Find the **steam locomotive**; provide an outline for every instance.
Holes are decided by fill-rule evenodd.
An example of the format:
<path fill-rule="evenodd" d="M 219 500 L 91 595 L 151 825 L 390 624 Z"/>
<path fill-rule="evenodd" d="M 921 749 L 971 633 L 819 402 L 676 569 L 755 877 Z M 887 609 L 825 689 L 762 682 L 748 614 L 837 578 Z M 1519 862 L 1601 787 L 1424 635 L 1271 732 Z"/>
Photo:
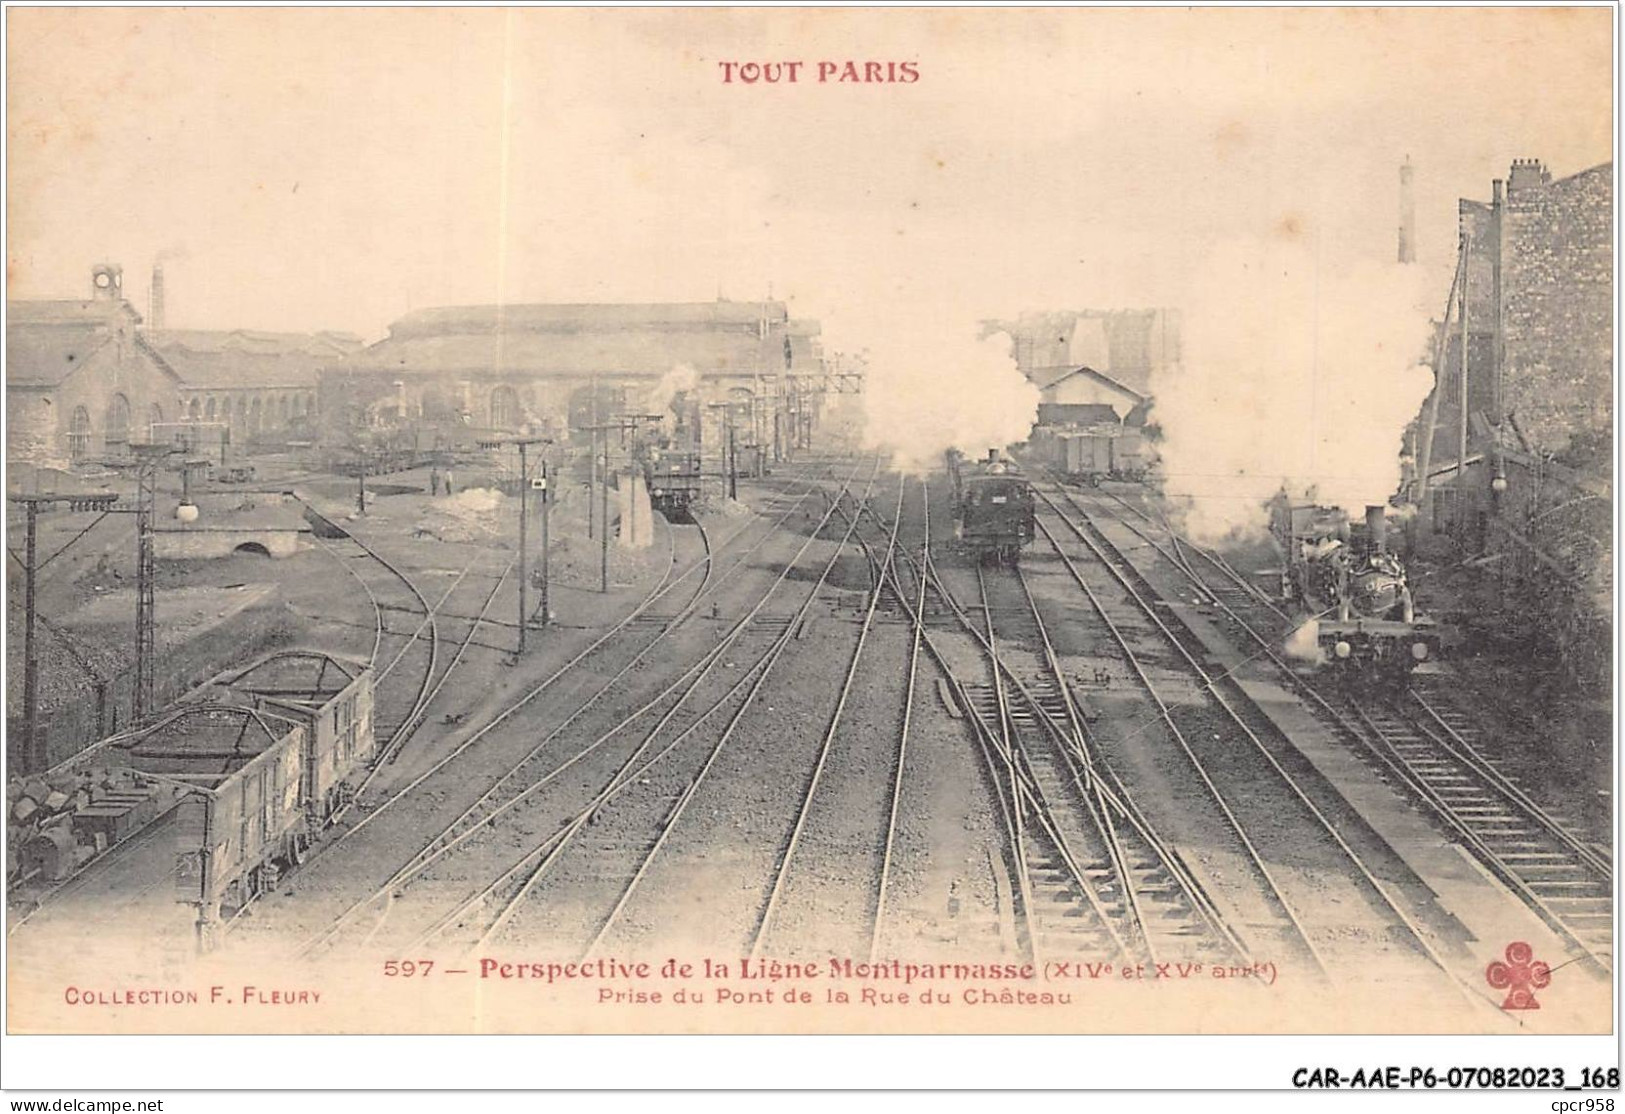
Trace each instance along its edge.
<path fill-rule="evenodd" d="M 652 505 L 671 521 L 690 521 L 691 505 L 702 496 L 701 452 L 695 446 L 652 448 L 647 463 L 647 482 Z"/>
<path fill-rule="evenodd" d="M 985 460 L 970 460 L 956 450 L 947 453 L 947 467 L 952 485 L 955 538 L 978 559 L 1013 563 L 1018 560 L 1021 549 L 1033 541 L 1035 534 L 1034 498 L 1030 483 L 1014 463 L 1000 458 L 997 450 L 990 450 Z"/>
<path fill-rule="evenodd" d="M 1351 523 L 1343 509 L 1293 502 L 1282 494 L 1271 505 L 1271 534 L 1282 559 L 1281 596 L 1304 612 L 1305 620 L 1299 635 L 1312 630 L 1319 664 L 1357 675 L 1402 677 L 1439 654 L 1440 634 L 1435 623 L 1417 612 L 1403 562 L 1388 548 L 1384 507 L 1368 506 L 1363 522 Z"/>

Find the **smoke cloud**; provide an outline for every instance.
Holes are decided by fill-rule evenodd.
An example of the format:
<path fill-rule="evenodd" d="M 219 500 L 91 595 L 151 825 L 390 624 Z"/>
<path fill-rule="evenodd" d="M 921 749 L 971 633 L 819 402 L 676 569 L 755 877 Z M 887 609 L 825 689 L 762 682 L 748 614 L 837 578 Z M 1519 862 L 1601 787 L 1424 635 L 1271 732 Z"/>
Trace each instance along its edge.
<path fill-rule="evenodd" d="M 1425 273 L 1414 267 L 1319 255 L 1316 242 L 1294 226 L 1265 241 L 1220 245 L 1201 265 L 1181 303 L 1184 309 L 1183 364 L 1154 378 L 1155 417 L 1164 434 L 1161 455 L 1166 491 L 1183 510 L 1186 530 L 1205 540 L 1267 529 L 1264 503 L 1282 487 L 1358 513 L 1367 503 L 1384 503 L 1399 485 L 1402 433 L 1431 388 L 1433 373 L 1423 364 L 1431 331 L 1425 298 L 1437 296 Z"/>
<path fill-rule="evenodd" d="M 1010 337 L 1003 332 L 983 337 L 976 316 L 967 313 L 950 320 L 938 320 L 922 312 L 911 327 L 894 321 L 888 329 L 871 331 L 867 352 L 864 441 L 867 447 L 889 454 L 893 469 L 917 475 L 941 466 L 943 455 L 952 447 L 975 457 L 1026 439 L 1035 418 L 1039 392 L 1017 369 Z"/>
<path fill-rule="evenodd" d="M 646 413 L 663 415 L 664 420 L 670 420 L 672 407 L 677 395 L 682 392 L 695 390 L 699 386 L 700 378 L 696 370 L 687 364 L 677 364 L 664 374 L 658 382 L 651 387 L 644 398 L 643 409 Z"/>

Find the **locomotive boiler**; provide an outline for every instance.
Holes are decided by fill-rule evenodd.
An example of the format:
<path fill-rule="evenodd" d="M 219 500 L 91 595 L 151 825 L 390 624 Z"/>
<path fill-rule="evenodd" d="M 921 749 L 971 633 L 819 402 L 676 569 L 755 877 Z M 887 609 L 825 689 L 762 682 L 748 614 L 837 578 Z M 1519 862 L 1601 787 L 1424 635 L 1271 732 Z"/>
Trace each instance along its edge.
<path fill-rule="evenodd" d="M 947 465 L 952 485 L 955 536 L 964 548 L 978 559 L 1012 563 L 1019 559 L 1020 550 L 1033 541 L 1036 530 L 1033 492 L 1030 483 L 1013 462 L 1000 458 L 997 450 L 990 450 L 985 460 L 970 460 L 954 449 L 947 454 Z"/>
<path fill-rule="evenodd" d="M 1271 505 L 1271 534 L 1281 558 L 1281 596 L 1296 608 L 1304 622 L 1298 631 L 1313 631 L 1318 664 L 1355 674 L 1401 676 L 1437 656 L 1441 636 L 1434 622 L 1418 612 L 1403 561 L 1389 548 L 1384 507 L 1368 506 L 1364 520 L 1353 524 L 1342 509 L 1294 502 L 1282 495 Z"/>

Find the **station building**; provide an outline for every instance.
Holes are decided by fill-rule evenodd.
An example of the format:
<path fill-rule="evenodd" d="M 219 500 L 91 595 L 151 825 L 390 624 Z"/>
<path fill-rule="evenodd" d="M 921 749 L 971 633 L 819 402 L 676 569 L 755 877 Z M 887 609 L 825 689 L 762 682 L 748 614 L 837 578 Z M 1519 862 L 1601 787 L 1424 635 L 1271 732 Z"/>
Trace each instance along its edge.
<path fill-rule="evenodd" d="M 228 428 L 233 444 L 248 444 L 262 440 L 313 439 L 318 422 L 318 388 L 321 370 L 339 365 L 364 346 L 360 338 L 350 333 L 288 333 L 245 330 L 187 330 L 153 329 L 148 332 L 148 341 L 181 378 L 178 413 L 182 421 L 221 423 Z"/>
<path fill-rule="evenodd" d="M 121 267 L 105 265 L 93 269 L 91 297 L 81 300 L 12 301 L 7 304 L 8 323 L 6 342 L 7 454 L 8 464 L 60 469 L 104 459 L 127 457 L 130 445 L 150 440 L 152 425 L 174 420 L 180 409 L 182 379 L 140 331 L 141 316 L 123 296 Z"/>
<path fill-rule="evenodd" d="M 158 315 L 146 322 L 124 296 L 122 268 L 114 264 L 94 267 L 88 300 L 9 301 L 6 346 L 8 420 L 7 457 L 9 464 L 55 469 L 79 468 L 127 457 L 132 444 L 166 439 L 177 423 L 219 423 L 231 443 L 244 446 L 259 440 L 283 441 L 315 435 L 320 371 L 338 365 L 363 346 L 359 337 L 343 333 L 278 333 L 243 330 L 215 331 L 166 329 Z"/>
<path fill-rule="evenodd" d="M 416 421 L 445 422 L 502 432 L 524 431 L 561 440 L 590 425 L 625 414 L 665 412 L 680 391 L 696 402 L 740 401 L 765 416 L 778 410 L 798 377 L 822 374 L 817 323 L 791 320 L 785 303 L 720 301 L 703 303 L 549 304 L 432 308 L 414 312 L 390 325 L 388 336 L 323 373 L 318 403 L 326 425 L 373 425 Z"/>

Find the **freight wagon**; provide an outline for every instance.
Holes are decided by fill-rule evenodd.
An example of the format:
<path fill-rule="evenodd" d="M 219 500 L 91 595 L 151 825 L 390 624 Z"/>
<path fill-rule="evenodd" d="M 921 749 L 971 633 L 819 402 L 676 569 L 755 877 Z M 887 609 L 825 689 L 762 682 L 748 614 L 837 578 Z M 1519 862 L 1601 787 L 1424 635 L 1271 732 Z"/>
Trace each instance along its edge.
<path fill-rule="evenodd" d="M 175 812 L 177 899 L 196 908 L 199 948 L 207 951 L 222 920 L 240 910 L 302 860 L 318 833 L 349 800 L 351 779 L 374 758 L 372 674 L 367 667 L 317 652 L 282 650 L 207 686 L 200 701 L 178 706 L 153 726 L 134 735 L 112 739 L 95 748 L 95 762 L 129 769 L 182 790 Z"/>
<path fill-rule="evenodd" d="M 184 789 L 175 811 L 177 899 L 196 908 L 199 947 L 207 949 L 222 915 L 234 912 L 275 881 L 283 868 L 299 860 L 311 835 L 300 794 L 305 733 L 302 725 L 242 707 L 209 702 L 177 707 L 151 727 L 131 737 L 112 741 L 96 756 L 102 763 L 121 765 Z"/>
<path fill-rule="evenodd" d="M 1040 466 L 1051 470 L 1070 480 L 1096 486 L 1107 479 L 1142 483 L 1148 473 L 1148 453 L 1143 433 L 1137 428 L 1112 425 L 1108 427 L 1080 428 L 1038 426 L 1029 442 L 1029 455 Z"/>
<path fill-rule="evenodd" d="M 223 701 L 249 707 L 303 724 L 308 731 L 301 761 L 302 799 L 322 823 L 346 802 L 348 777 L 375 758 L 372 675 L 367 666 L 319 651 L 287 650 L 270 654 L 224 680 L 217 693 Z"/>

